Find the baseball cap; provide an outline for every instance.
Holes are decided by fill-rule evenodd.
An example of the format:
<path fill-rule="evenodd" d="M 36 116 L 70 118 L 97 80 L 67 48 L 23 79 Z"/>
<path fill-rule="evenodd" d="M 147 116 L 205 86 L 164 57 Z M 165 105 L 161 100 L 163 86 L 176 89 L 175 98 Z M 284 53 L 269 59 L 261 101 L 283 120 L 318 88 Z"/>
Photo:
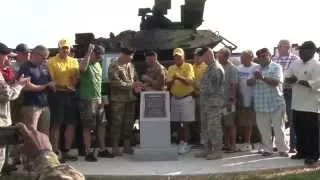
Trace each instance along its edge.
<path fill-rule="evenodd" d="M 71 46 L 71 44 L 69 40 L 66 39 L 62 39 L 58 42 L 58 46 L 59 48 L 68 47 L 70 48 Z"/>
<path fill-rule="evenodd" d="M 22 43 L 20 44 L 18 44 L 15 49 L 14 52 L 26 53 L 30 52 L 30 50 L 28 46 L 26 44 Z"/>
<path fill-rule="evenodd" d="M 18 54 L 13 53 L 12 50 L 13 49 L 8 48 L 5 44 L 1 43 L 0 44 L 0 54 L 4 55 L 8 55 L 12 57 L 16 56 Z"/>
<path fill-rule="evenodd" d="M 307 41 L 303 43 L 299 48 L 300 49 L 309 49 L 316 50 L 317 48 L 314 42 L 312 41 Z"/>
<path fill-rule="evenodd" d="M 124 48 L 121 48 L 121 53 L 128 55 L 133 55 L 131 54 L 135 53 L 135 50 L 133 48 L 129 48 L 128 47 Z"/>
<path fill-rule="evenodd" d="M 174 48 L 173 55 L 173 56 L 178 55 L 182 57 L 184 56 L 184 50 L 181 48 L 176 48 L 175 50 Z"/>

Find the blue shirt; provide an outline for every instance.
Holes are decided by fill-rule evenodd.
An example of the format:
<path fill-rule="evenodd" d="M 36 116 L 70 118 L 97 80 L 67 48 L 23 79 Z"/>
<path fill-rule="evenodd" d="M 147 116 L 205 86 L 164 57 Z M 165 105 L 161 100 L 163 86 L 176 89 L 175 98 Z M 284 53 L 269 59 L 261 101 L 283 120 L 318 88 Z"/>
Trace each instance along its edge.
<path fill-rule="evenodd" d="M 32 62 L 28 62 L 21 66 L 18 75 L 24 74 L 24 77 L 30 77 L 31 79 L 31 83 L 35 84 L 36 85 L 44 85 L 50 82 L 51 80 L 51 76 L 50 76 L 48 68 L 46 64 L 37 65 L 30 63 Z M 26 106 L 32 106 L 43 107 L 48 106 L 47 94 L 46 90 L 45 90 L 38 92 L 34 92 L 24 91 L 23 94 L 23 105 Z"/>
<path fill-rule="evenodd" d="M 279 80 L 280 82 L 279 86 L 273 87 L 260 80 L 257 80 L 256 84 L 253 88 L 254 106 L 256 112 L 272 112 L 277 111 L 279 107 L 285 103 L 283 96 L 282 88 L 283 78 L 284 80 L 282 68 L 279 64 L 272 62 L 270 64 L 265 67 L 257 66 L 253 71 L 253 72 L 258 71 L 262 72 L 263 77 L 268 77 Z M 253 75 L 252 73 L 251 78 Z"/>

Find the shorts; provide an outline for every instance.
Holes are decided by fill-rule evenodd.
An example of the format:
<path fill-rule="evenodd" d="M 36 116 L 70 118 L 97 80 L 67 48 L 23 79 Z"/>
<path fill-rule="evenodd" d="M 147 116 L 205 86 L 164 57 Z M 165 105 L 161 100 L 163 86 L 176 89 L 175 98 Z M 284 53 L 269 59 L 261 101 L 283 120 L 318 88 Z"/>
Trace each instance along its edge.
<path fill-rule="evenodd" d="M 76 94 L 75 92 L 58 91 L 54 93 L 51 93 L 50 102 L 51 120 L 53 124 L 66 124 L 77 125 L 78 121 L 77 101 Z"/>
<path fill-rule="evenodd" d="M 106 125 L 107 123 L 106 115 L 105 112 L 104 107 L 101 106 L 101 100 L 79 100 L 79 103 L 80 119 L 82 127 L 86 128 L 90 128 L 93 129 L 101 125 Z"/>
<path fill-rule="evenodd" d="M 234 112 L 229 113 L 224 115 L 222 115 L 222 123 L 223 127 L 234 126 L 235 124 L 236 113 Z"/>
<path fill-rule="evenodd" d="M 237 111 L 238 116 L 237 121 L 237 125 L 240 127 L 252 127 L 256 122 L 256 115 L 252 108 L 250 107 L 241 107 L 243 108 L 239 108 Z"/>
<path fill-rule="evenodd" d="M 195 101 L 193 97 L 191 96 L 189 96 L 181 98 L 177 98 L 173 96 L 171 98 L 171 121 L 176 122 L 194 122 L 195 120 Z"/>
<path fill-rule="evenodd" d="M 27 106 L 24 106 L 21 108 L 21 112 L 24 116 L 24 122 L 27 124 L 32 124 L 35 122 L 37 122 L 37 126 L 40 131 L 43 130 L 46 132 L 49 132 L 50 128 L 50 112 L 48 107 Z"/>

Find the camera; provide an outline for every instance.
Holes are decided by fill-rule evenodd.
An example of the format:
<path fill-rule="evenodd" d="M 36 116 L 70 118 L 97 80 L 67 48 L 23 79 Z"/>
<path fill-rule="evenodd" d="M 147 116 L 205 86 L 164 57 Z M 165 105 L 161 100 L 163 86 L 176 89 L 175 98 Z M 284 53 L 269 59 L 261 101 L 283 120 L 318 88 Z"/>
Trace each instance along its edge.
<path fill-rule="evenodd" d="M 18 131 L 17 127 L 11 126 L 7 127 L 0 127 L 0 145 L 13 145 L 22 144 L 23 142 L 19 132 Z"/>

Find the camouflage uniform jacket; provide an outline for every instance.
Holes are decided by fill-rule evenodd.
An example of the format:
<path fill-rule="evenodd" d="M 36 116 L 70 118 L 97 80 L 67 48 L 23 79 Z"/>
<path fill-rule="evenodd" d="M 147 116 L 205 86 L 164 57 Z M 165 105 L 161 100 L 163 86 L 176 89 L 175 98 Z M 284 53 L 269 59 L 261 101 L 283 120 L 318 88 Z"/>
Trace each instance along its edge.
<path fill-rule="evenodd" d="M 224 105 L 224 86 L 225 76 L 223 68 L 218 62 L 214 61 L 208 66 L 208 67 L 202 78 L 200 82 L 199 88 L 200 94 L 200 101 L 201 105 L 207 105 L 215 107 L 223 107 Z"/>
<path fill-rule="evenodd" d="M 0 74 L 0 126 L 10 126 L 12 123 L 11 119 L 10 106 L 10 101 L 18 98 L 23 87 L 20 85 L 13 85 L 11 86 L 6 83 L 1 73 Z"/>
<path fill-rule="evenodd" d="M 50 151 L 48 151 L 38 155 L 35 159 L 34 157 L 35 170 L 38 174 L 37 180 L 59 180 L 64 179 L 81 180 L 85 180 L 85 179 L 84 175 L 77 170 L 72 167 L 72 166 L 65 164 L 60 164 L 60 163 L 56 154 Z"/>
<path fill-rule="evenodd" d="M 115 60 L 109 67 L 108 71 L 110 86 L 110 95 L 111 101 L 118 102 L 124 102 L 135 101 L 136 97 L 134 93 L 132 88 L 133 82 L 138 80 L 136 71 L 134 65 L 130 63 L 123 65 L 119 64 L 118 60 Z"/>
<path fill-rule="evenodd" d="M 147 86 L 153 90 L 160 90 L 158 91 L 164 90 L 166 89 L 165 82 L 166 77 L 167 73 L 167 69 L 162 65 L 158 62 L 157 62 L 152 66 L 148 67 L 143 77 L 142 75 L 142 80 Z"/>

